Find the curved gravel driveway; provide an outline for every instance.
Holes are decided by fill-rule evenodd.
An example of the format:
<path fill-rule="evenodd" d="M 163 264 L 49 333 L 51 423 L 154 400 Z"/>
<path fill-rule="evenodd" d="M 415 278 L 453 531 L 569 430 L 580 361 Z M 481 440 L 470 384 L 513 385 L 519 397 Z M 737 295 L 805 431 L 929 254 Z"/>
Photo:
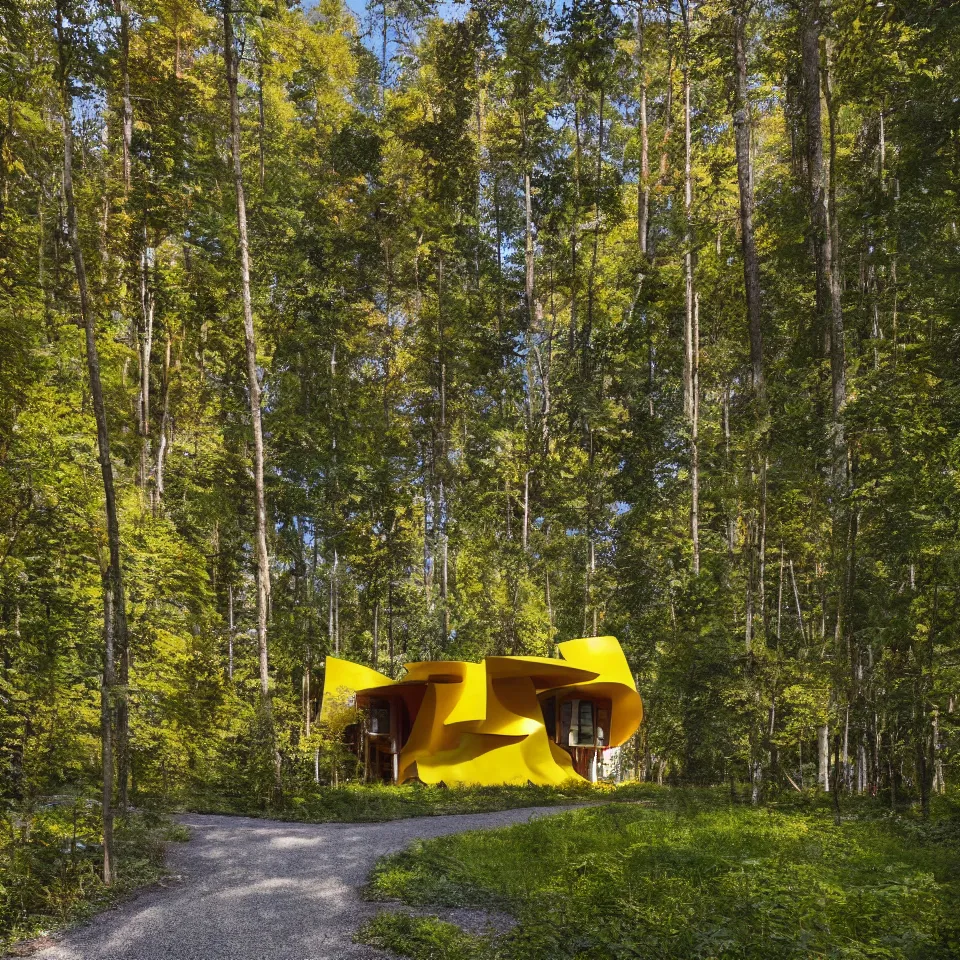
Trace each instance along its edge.
<path fill-rule="evenodd" d="M 385 958 L 387 953 L 351 942 L 356 928 L 384 906 L 362 901 L 360 891 L 377 857 L 404 847 L 416 839 L 524 822 L 536 815 L 560 813 L 571 807 L 539 807 L 478 814 L 418 818 L 371 824 L 298 824 L 236 817 L 189 815 L 179 818 L 192 830 L 191 842 L 169 846 L 168 865 L 182 881 L 162 888 L 154 888 L 68 932 L 54 945 L 32 955 L 43 960 L 317 960 Z"/>

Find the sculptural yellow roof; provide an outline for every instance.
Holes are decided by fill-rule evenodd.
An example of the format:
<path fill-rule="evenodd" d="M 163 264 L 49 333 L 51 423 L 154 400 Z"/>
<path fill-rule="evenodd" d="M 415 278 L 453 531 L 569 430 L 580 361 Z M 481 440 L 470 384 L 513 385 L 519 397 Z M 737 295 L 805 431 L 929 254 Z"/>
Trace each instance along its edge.
<path fill-rule="evenodd" d="M 558 645 L 561 658 L 491 656 L 478 663 L 455 661 L 431 661 L 406 664 L 406 677 L 398 682 L 370 668 L 328 656 L 320 721 L 330 719 L 336 707 L 383 703 L 409 719 L 409 729 L 400 721 L 393 733 L 379 730 L 369 734 L 387 742 L 394 759 L 394 778 L 400 782 L 415 778 L 427 783 L 466 784 L 534 783 L 555 785 L 578 777 L 574 761 L 583 762 L 581 754 L 622 744 L 636 730 L 642 718 L 642 704 L 624 654 L 615 637 L 594 637 L 567 641 Z"/>

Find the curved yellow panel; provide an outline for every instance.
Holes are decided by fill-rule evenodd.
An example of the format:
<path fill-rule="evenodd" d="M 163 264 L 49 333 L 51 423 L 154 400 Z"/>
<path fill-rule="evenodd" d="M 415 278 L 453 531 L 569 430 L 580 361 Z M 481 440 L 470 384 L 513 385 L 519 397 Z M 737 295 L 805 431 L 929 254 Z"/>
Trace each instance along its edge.
<path fill-rule="evenodd" d="M 562 642 L 557 645 L 562 659 L 573 666 L 594 671 L 600 680 L 624 683 L 635 689 L 634 679 L 617 638 L 609 636 L 575 639 Z"/>
<path fill-rule="evenodd" d="M 637 728 L 642 718 L 642 704 L 629 666 L 617 640 L 611 636 L 573 640 L 558 644 L 562 660 L 537 657 L 488 657 L 481 663 L 438 661 L 406 664 L 407 678 L 397 683 L 371 669 L 329 657 L 321 720 L 334 703 L 344 702 L 359 691 L 385 696 L 406 693 L 412 725 L 397 762 L 398 781 L 415 778 L 427 783 L 494 785 L 508 783 L 560 784 L 579 777 L 570 751 L 548 737 L 540 700 L 546 695 L 611 701 L 610 728 L 607 745 L 573 750 L 582 764 L 584 752 L 622 744 Z M 423 692 L 422 702 L 411 699 Z"/>
<path fill-rule="evenodd" d="M 482 721 L 486 716 L 488 698 L 487 673 L 484 664 L 465 663 L 461 664 L 465 669 L 458 700 L 444 720 L 445 725 Z"/>
<path fill-rule="evenodd" d="M 596 678 L 599 674 L 593 670 L 586 669 L 579 665 L 571 665 L 555 659 L 536 657 L 487 657 L 484 661 L 489 677 L 522 677 L 530 679 L 539 690 L 573 683 L 585 682 Z"/>
<path fill-rule="evenodd" d="M 395 681 L 371 668 L 334 657 L 328 656 L 325 660 L 325 669 L 324 692 L 320 714 L 321 722 L 329 719 L 334 707 L 348 704 L 356 695 L 357 691 L 367 688 L 393 685 Z"/>
<path fill-rule="evenodd" d="M 478 785 L 519 784 L 558 785 L 581 778 L 575 772 L 569 754 L 550 742 L 543 728 L 528 736 L 507 737 L 477 733 L 465 733 L 456 748 L 421 759 L 418 763 L 418 777 L 424 782 L 433 784 L 442 783 L 448 786 L 473 784 Z"/>
<path fill-rule="evenodd" d="M 467 667 L 479 665 L 461 661 L 425 661 L 404 664 L 407 680 L 420 680 L 437 683 L 454 683 L 463 681 Z"/>
<path fill-rule="evenodd" d="M 526 677 L 495 678 L 487 676 L 487 715 L 470 729 L 478 733 L 503 736 L 528 736 L 543 728 L 543 718 L 532 682 Z"/>
<path fill-rule="evenodd" d="M 636 687 L 634 678 L 618 641 L 612 636 L 573 639 L 557 645 L 563 659 L 581 668 L 588 665 L 599 673 L 596 679 L 565 689 L 564 693 L 582 692 L 591 696 L 609 698 L 612 704 L 611 727 L 608 746 L 618 746 L 625 742 L 638 728 L 643 716 L 642 701 Z"/>

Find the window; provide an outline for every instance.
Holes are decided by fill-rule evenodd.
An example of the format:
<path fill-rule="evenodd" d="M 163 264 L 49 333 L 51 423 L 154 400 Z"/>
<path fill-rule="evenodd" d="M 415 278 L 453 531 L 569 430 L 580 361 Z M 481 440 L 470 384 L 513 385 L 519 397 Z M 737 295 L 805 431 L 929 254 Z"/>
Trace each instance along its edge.
<path fill-rule="evenodd" d="M 390 707 L 387 701 L 378 700 L 373 702 L 370 706 L 369 712 L 368 731 L 371 734 L 388 734 L 391 732 L 390 715 Z"/>
<path fill-rule="evenodd" d="M 552 696 L 541 702 L 541 709 L 543 714 L 545 727 L 548 737 L 552 741 L 556 739 L 556 697 Z"/>
<path fill-rule="evenodd" d="M 590 701 L 584 700 L 580 700 L 578 713 L 579 721 L 579 727 L 577 741 L 577 745 L 594 745 L 594 704 Z"/>
<path fill-rule="evenodd" d="M 573 702 L 568 700 L 562 703 L 561 708 L 561 729 L 559 742 L 563 745 L 575 745 L 575 740 L 571 741 L 571 730 L 570 732 Z"/>
<path fill-rule="evenodd" d="M 609 741 L 610 719 L 610 712 L 609 708 L 603 707 L 599 707 L 597 711 L 597 742 L 598 746 L 605 746 Z"/>
<path fill-rule="evenodd" d="M 603 747 L 609 745 L 611 705 L 609 700 L 578 699 L 562 701 L 560 708 L 560 731 L 556 742 L 566 747 Z M 543 703 L 544 714 L 550 739 L 554 739 L 555 732 L 551 721 L 553 712 L 547 713 L 551 698 Z"/>

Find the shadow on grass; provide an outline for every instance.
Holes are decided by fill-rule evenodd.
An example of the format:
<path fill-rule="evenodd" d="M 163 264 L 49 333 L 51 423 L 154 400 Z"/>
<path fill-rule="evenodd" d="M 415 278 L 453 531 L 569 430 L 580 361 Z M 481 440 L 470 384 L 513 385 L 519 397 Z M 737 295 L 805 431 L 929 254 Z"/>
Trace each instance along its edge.
<path fill-rule="evenodd" d="M 475 937 L 434 919 L 382 913 L 361 931 L 358 938 L 418 960 L 459 956 L 537 960 L 637 957 L 770 959 L 832 956 L 849 960 L 953 960 L 960 955 L 960 838 L 957 818 L 947 803 L 933 821 L 892 814 L 874 802 L 850 803 L 838 827 L 827 798 L 796 797 L 773 806 L 751 807 L 722 801 L 719 791 L 646 791 L 636 798 L 649 801 L 582 809 L 507 828 L 419 842 L 379 862 L 370 880 L 370 897 L 429 907 L 476 907 L 508 911 L 519 924 L 504 936 Z"/>

